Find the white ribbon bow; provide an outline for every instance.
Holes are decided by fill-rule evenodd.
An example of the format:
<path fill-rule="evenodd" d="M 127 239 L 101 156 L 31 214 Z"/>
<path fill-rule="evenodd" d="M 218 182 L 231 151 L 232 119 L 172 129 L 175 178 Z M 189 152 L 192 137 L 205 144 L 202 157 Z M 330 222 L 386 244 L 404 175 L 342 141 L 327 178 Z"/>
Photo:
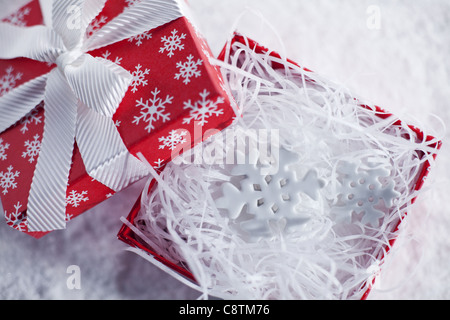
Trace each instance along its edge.
<path fill-rule="evenodd" d="M 176 0 L 144 0 L 129 8 L 111 21 L 89 38 L 85 36 L 88 25 L 102 10 L 107 0 L 41 0 L 41 7 L 46 26 L 20 27 L 0 22 L 0 59 L 10 59 L 24 57 L 45 62 L 54 63 L 58 66 L 46 74 L 29 81 L 0 97 L 0 133 L 6 130 L 27 114 L 44 99 L 45 105 L 45 122 L 40 154 L 37 163 L 28 200 L 27 213 L 28 231 L 48 231 L 65 228 L 66 193 L 75 139 L 79 148 L 87 171 L 90 176 L 116 191 L 120 190 L 148 173 L 146 166 L 128 152 L 114 124 L 112 117 L 127 91 L 132 78 L 129 72 L 108 60 L 91 56 L 88 52 L 140 34 L 181 17 L 182 13 Z"/>

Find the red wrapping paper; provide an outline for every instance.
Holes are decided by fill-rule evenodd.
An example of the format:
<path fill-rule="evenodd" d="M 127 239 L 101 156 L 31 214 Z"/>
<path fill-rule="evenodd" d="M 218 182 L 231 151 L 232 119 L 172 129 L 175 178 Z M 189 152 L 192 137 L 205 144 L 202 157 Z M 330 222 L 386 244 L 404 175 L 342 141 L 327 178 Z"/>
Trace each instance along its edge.
<path fill-rule="evenodd" d="M 202 135 L 198 135 L 198 129 L 204 132 L 210 129 L 223 129 L 230 124 L 234 114 L 229 97 L 223 88 L 223 81 L 218 70 L 209 63 L 210 51 L 207 45 L 186 17 L 181 17 L 171 22 L 137 36 L 88 53 L 95 57 L 101 57 L 112 61 L 130 72 L 133 76 L 133 80 L 113 119 L 126 146 L 132 154 L 142 153 L 155 168 L 159 168 L 171 160 L 173 150 L 182 146 L 185 151 L 201 141 Z M 27 200 L 37 160 L 45 123 L 45 110 L 42 102 L 30 113 L 0 135 L 0 194 L 7 223 L 14 228 L 40 239 L 46 232 L 28 232 L 26 221 Z M 75 145 L 66 198 L 66 219 L 70 220 L 113 195 L 114 191 L 88 176 L 78 149 Z M 7 60 L 0 60 L 0 96 L 26 82 L 49 71 L 56 66 L 23 58 Z M 33 1 L 2 21 L 19 25 L 30 26 L 42 24 L 43 20 L 38 0 Z M 108 0 L 103 10 L 91 24 L 87 31 L 88 36 L 119 14 L 132 2 L 124 0 Z"/>
<path fill-rule="evenodd" d="M 181 275 L 195 282 L 195 278 L 189 270 L 179 265 L 175 264 L 161 256 L 151 248 L 135 234 L 133 230 L 124 223 L 118 234 L 118 238 L 132 247 L 138 248 L 143 250 L 150 255 L 154 256 L 154 258 L 177 272 Z M 230 44 L 237 42 L 244 44 L 251 48 L 257 53 L 269 54 L 274 57 L 281 58 L 279 54 L 269 50 L 251 39 L 235 34 Z M 416 137 L 417 141 L 430 141 L 430 148 L 437 151 L 441 148 L 442 142 L 431 142 L 437 140 L 432 136 L 425 136 L 423 132 L 418 128 L 413 126 L 409 126 Z M 428 175 L 430 167 L 430 163 L 426 161 L 417 175 L 415 184 L 413 188 L 417 191 L 421 189 Z M 126 219 L 132 224 L 139 213 L 141 209 L 141 197 L 139 197 Z M 368 285 L 361 298 L 363 300 L 367 299 L 375 280 L 374 278 L 370 283 L 368 278 Z M 393 115 L 380 108 L 376 107 L 377 114 L 382 120 Z M 384 252 L 388 253 L 395 241 L 393 238 L 389 243 L 390 247 L 384 248 Z M 225 57 L 226 48 L 224 48 L 218 58 L 224 61 Z M 284 68 L 286 66 L 275 63 L 272 65 L 274 69 Z M 397 225 L 394 227 L 396 232 L 403 220 L 399 220 Z M 294 65 L 299 66 L 296 62 L 288 59 L 287 61 Z M 401 120 L 397 120 L 393 125 L 400 125 Z M 361 105 L 361 108 L 370 108 L 365 105 Z M 437 154 L 435 153 L 431 155 L 434 159 Z M 308 68 L 302 68 L 305 70 L 311 72 Z M 411 137 L 405 137 L 406 140 Z M 149 191 L 153 188 L 150 186 Z M 152 181 L 153 184 L 157 182 Z"/>

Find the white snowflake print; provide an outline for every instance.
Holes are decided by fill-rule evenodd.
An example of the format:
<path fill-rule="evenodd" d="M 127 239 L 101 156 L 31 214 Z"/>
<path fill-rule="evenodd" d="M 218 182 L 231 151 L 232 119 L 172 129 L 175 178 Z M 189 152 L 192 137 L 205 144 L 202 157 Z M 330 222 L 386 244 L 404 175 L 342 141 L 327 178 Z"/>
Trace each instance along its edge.
<path fill-rule="evenodd" d="M 163 53 L 167 51 L 167 55 L 168 57 L 172 57 L 174 55 L 174 51 L 178 50 L 181 51 L 184 49 L 184 44 L 182 44 L 182 40 L 186 39 L 186 34 L 183 33 L 177 36 L 178 30 L 174 29 L 171 33 L 171 36 L 167 37 L 165 36 L 161 37 L 161 42 L 163 42 L 163 48 L 162 46 L 158 52 Z"/>
<path fill-rule="evenodd" d="M 20 131 L 24 134 L 29 130 L 28 125 L 33 123 L 36 125 L 42 122 L 41 118 L 43 117 L 39 116 L 38 115 L 41 106 L 38 106 L 38 107 L 34 109 L 30 112 L 23 118 L 20 120 L 20 124 L 22 124 L 23 125 Z"/>
<path fill-rule="evenodd" d="M 21 212 L 20 210 L 22 206 L 20 202 L 19 202 L 15 205 L 14 206 L 15 212 L 8 213 L 5 209 L 4 214 L 7 225 L 19 231 L 26 231 L 27 227 L 27 221 L 24 212 Z"/>
<path fill-rule="evenodd" d="M 153 167 L 156 169 L 161 169 L 164 163 L 164 160 L 159 158 L 158 159 L 157 161 L 154 161 L 154 163 Z"/>
<path fill-rule="evenodd" d="M 41 148 L 41 142 L 39 139 L 40 137 L 37 133 L 33 138 L 35 139 L 31 141 L 29 140 L 25 141 L 25 143 L 26 151 L 22 153 L 22 157 L 25 158 L 29 157 L 28 161 L 31 163 L 34 162 L 35 158 L 37 158 Z"/>
<path fill-rule="evenodd" d="M 141 70 L 142 67 L 139 63 L 135 68 L 136 70 L 132 72 L 132 77 L 133 77 L 132 81 L 130 85 L 132 87 L 131 91 L 134 93 L 138 90 L 137 86 L 145 86 L 148 84 L 148 80 L 146 78 L 150 71 L 150 69 Z"/>
<path fill-rule="evenodd" d="M 159 142 L 162 144 L 159 147 L 159 149 L 163 149 L 168 148 L 171 150 L 175 150 L 178 145 L 186 143 L 186 136 L 188 132 L 185 130 L 174 130 L 170 131 L 168 136 L 164 136 L 159 138 Z"/>
<path fill-rule="evenodd" d="M 14 167 L 11 165 L 7 168 L 7 172 L 0 172 L 0 188 L 3 188 L 3 194 L 7 194 L 8 193 L 8 189 L 13 189 L 17 188 L 17 182 L 14 180 L 19 176 L 20 172 L 18 171 L 13 172 Z"/>
<path fill-rule="evenodd" d="M 102 15 L 102 16 L 95 18 L 89 25 L 86 29 L 86 38 L 90 38 L 95 32 L 102 28 L 105 23 L 106 23 L 108 18 L 107 17 Z"/>
<path fill-rule="evenodd" d="M 2 96 L 11 90 L 16 86 L 16 81 L 20 80 L 22 78 L 23 74 L 21 73 L 17 73 L 13 74 L 14 69 L 10 66 L 5 70 L 6 74 L 1 77 L 0 78 L 0 97 Z"/>
<path fill-rule="evenodd" d="M 210 93 L 205 89 L 199 94 L 201 99 L 192 104 L 191 100 L 184 102 L 184 109 L 190 110 L 189 117 L 183 118 L 183 124 L 190 124 L 192 121 L 197 122 L 198 125 L 204 126 L 208 121 L 207 119 L 213 116 L 219 116 L 223 114 L 223 110 L 218 108 L 220 107 L 217 105 L 224 103 L 224 97 L 218 97 L 215 101 L 208 99 Z"/>
<path fill-rule="evenodd" d="M 18 26 L 23 27 L 27 26 L 26 25 L 25 17 L 29 15 L 32 9 L 25 7 L 10 15 L 2 20 L 2 22 L 4 22 Z"/>
<path fill-rule="evenodd" d="M 148 40 L 152 38 L 152 34 L 148 31 L 145 32 L 136 36 L 130 37 L 128 40 L 128 42 L 135 42 L 136 47 L 137 46 L 140 46 L 143 42 L 144 40 Z"/>
<path fill-rule="evenodd" d="M 136 107 L 141 107 L 140 116 L 135 116 L 133 123 L 139 125 L 141 120 L 148 125 L 144 128 L 150 133 L 154 128 L 154 122 L 161 120 L 164 122 L 170 120 L 170 113 L 166 113 L 166 105 L 171 104 L 173 100 L 173 96 L 167 95 L 163 101 L 159 96 L 160 92 L 157 87 L 151 92 L 153 97 L 144 102 L 142 98 L 136 101 L 137 103 Z"/>
<path fill-rule="evenodd" d="M 7 155 L 6 150 L 9 149 L 10 145 L 9 143 L 5 143 L 3 140 L 3 138 L 0 138 L 0 160 L 5 160 L 7 159 Z"/>
<path fill-rule="evenodd" d="M 180 78 L 184 78 L 183 83 L 187 85 L 191 80 L 192 77 L 199 77 L 201 76 L 201 72 L 198 67 L 204 62 L 200 59 L 196 60 L 198 61 L 193 61 L 194 57 L 193 55 L 189 55 L 184 63 L 180 61 L 176 65 L 176 66 L 179 70 L 179 72 L 175 75 L 174 79 L 180 80 Z"/>
<path fill-rule="evenodd" d="M 114 123 L 117 128 L 119 128 L 121 125 L 121 121 L 120 120 L 116 120 L 115 123 Z"/>
<path fill-rule="evenodd" d="M 67 205 L 71 205 L 73 207 L 77 207 L 79 206 L 81 202 L 85 202 L 89 200 L 88 196 L 87 198 L 86 196 L 88 192 L 89 191 L 83 191 L 80 193 L 79 194 L 76 190 L 72 190 L 69 194 L 66 199 L 66 203 Z"/>
<path fill-rule="evenodd" d="M 111 54 L 112 53 L 108 50 L 107 49 L 103 55 L 102 53 L 102 57 L 106 60 L 108 60 L 118 65 L 120 65 L 122 61 L 122 58 L 120 57 L 116 57 L 115 60 L 113 60 L 109 58 Z"/>

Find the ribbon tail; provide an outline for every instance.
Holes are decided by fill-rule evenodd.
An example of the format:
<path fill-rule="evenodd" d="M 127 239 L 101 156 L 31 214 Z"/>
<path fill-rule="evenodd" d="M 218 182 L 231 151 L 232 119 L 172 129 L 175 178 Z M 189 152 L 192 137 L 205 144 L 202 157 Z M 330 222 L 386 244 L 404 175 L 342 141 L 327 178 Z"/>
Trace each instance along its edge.
<path fill-rule="evenodd" d="M 13 125 L 36 107 L 44 98 L 45 90 L 48 74 L 46 74 L 29 81 L 14 89 L 0 97 L 0 111 L 1 115 L 0 120 L 0 133 L 4 131 Z"/>
<path fill-rule="evenodd" d="M 50 28 L 40 25 L 26 28 L 4 23 L 0 23 L 0 37 L 1 41 L 0 52 L 0 59 L 12 59 L 20 57 L 24 57 L 43 62 L 50 62 L 54 63 L 59 55 L 64 52 L 65 48 L 61 38 Z"/>
<path fill-rule="evenodd" d="M 27 213 L 28 231 L 50 231 L 58 229 L 64 229 L 66 225 L 66 192 L 72 159 L 76 129 L 77 105 L 78 100 L 73 94 L 64 77 L 58 69 L 54 69 L 49 75 L 45 95 L 45 122 L 40 154 L 37 163 L 28 200 Z"/>
<path fill-rule="evenodd" d="M 132 155 L 128 151 L 112 119 L 101 115 L 93 111 L 81 103 L 78 104 L 78 120 L 76 137 L 78 146 L 85 165 L 86 170 L 90 176 L 115 191 L 120 191 L 132 183 L 148 175 L 148 170 L 144 164 Z"/>

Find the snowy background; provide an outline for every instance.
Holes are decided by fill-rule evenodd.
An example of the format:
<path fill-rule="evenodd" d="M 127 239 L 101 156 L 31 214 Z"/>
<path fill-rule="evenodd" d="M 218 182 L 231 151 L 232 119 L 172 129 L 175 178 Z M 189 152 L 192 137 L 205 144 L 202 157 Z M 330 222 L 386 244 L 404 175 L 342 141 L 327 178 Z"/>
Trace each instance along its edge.
<path fill-rule="evenodd" d="M 229 0 L 223 1 L 189 0 L 193 17 L 198 27 L 208 41 L 214 54 L 218 54 L 235 26 L 243 33 L 313 70 L 347 86 L 357 95 L 365 98 L 402 117 L 419 119 L 422 127 L 437 135 L 443 132 L 434 114 L 448 124 L 450 119 L 450 2 L 446 0 L 314 0 Z M 143 186 L 139 183 L 116 195 L 95 208 L 70 222 L 67 230 L 54 232 L 37 241 L 0 223 L 0 299 L 196 299 L 199 294 L 164 273 L 135 254 L 125 250 L 127 246 L 115 238 L 121 225 L 120 218 L 127 215 Z M 444 138 L 444 146 L 422 194 L 411 211 L 395 249 L 389 257 L 370 299 L 450 299 L 450 210 L 446 203 L 450 189 L 450 148 Z M 79 265 L 81 273 L 81 290 L 69 290 L 66 284 L 69 265 Z"/>

